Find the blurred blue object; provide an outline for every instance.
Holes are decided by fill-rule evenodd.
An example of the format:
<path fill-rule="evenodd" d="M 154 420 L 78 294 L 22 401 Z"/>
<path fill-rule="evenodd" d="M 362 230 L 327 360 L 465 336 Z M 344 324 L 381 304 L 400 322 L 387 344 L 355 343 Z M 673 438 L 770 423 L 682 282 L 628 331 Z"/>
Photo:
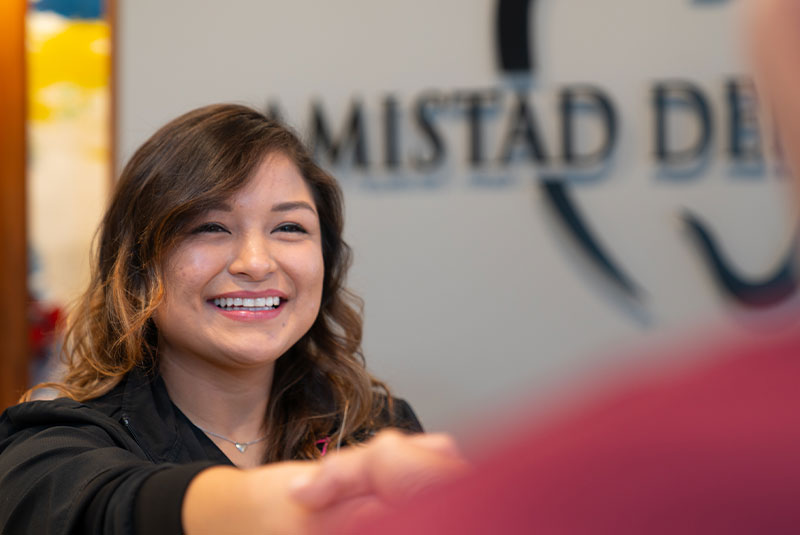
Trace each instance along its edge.
<path fill-rule="evenodd" d="M 104 14 L 104 0 L 32 0 L 29 4 L 30 8 L 35 11 L 50 11 L 55 12 L 65 17 L 83 19 L 100 19 Z"/>

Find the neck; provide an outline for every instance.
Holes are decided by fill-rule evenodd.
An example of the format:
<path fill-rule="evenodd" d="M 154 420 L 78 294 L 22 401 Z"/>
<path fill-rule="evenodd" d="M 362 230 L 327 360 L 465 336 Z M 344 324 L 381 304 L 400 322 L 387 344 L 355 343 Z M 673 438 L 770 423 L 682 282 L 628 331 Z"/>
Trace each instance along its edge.
<path fill-rule="evenodd" d="M 265 418 L 274 366 L 237 370 L 224 369 L 193 360 L 189 366 L 179 359 L 169 358 L 161 360 L 160 371 L 172 401 L 197 426 L 240 443 L 246 443 L 265 436 Z M 234 445 L 216 437 L 209 436 L 236 464 L 246 455 L 248 459 L 255 453 L 264 451 L 264 441 L 249 446 L 244 454 L 236 450 Z"/>

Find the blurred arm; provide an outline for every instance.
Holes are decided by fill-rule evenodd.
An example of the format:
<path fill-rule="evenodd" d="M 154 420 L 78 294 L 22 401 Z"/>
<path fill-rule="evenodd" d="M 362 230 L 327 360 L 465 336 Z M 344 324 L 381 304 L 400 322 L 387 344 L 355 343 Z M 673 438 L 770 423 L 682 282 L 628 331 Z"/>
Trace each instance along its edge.
<path fill-rule="evenodd" d="M 374 513 L 408 498 L 424 488 L 463 472 L 465 464 L 450 438 L 443 435 L 407 435 L 387 429 L 362 446 L 355 446 L 328 455 L 321 461 L 298 461 L 278 463 L 248 470 L 225 467 L 210 468 L 197 475 L 189 486 L 184 499 L 182 515 L 184 530 L 189 535 L 209 533 L 297 533 L 316 532 L 326 526 L 341 526 L 357 520 L 360 515 Z"/>

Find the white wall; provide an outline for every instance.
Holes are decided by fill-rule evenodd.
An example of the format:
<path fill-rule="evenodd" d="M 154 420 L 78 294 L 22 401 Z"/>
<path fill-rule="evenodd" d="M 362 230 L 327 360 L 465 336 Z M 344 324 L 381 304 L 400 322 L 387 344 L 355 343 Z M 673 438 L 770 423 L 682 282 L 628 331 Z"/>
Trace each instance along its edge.
<path fill-rule="evenodd" d="M 312 99 L 322 100 L 333 126 L 343 120 L 350 100 L 357 96 L 365 103 L 373 160 L 382 158 L 380 122 L 382 97 L 395 93 L 406 112 L 422 92 L 497 88 L 507 99 L 486 123 L 488 156 L 494 156 L 505 132 L 511 89 L 522 86 L 535 106 L 546 142 L 558 152 L 557 92 L 567 84 L 590 83 L 610 94 L 619 114 L 619 139 L 605 175 L 598 179 L 570 182 L 573 196 L 611 253 L 644 290 L 639 301 L 627 299 L 598 273 L 550 215 L 537 185 L 542 172 L 561 173 L 564 166 L 541 167 L 522 161 L 505 168 L 494 161 L 475 171 L 467 165 L 467 129 L 463 112 L 453 105 L 438 120 L 450 154 L 433 176 L 441 184 L 432 190 L 419 185 L 427 177 L 405 164 L 395 173 L 374 164 L 367 172 L 333 167 L 347 194 L 347 238 L 357 253 L 350 284 L 366 299 L 366 353 L 370 367 L 412 403 L 430 428 L 455 430 L 472 409 L 486 410 L 520 396 L 530 396 L 609 365 L 619 347 L 705 322 L 740 329 L 744 310 L 721 294 L 679 222 L 680 209 L 691 208 L 712 226 L 727 255 L 745 275 L 759 277 L 771 271 L 788 250 L 794 218 L 786 182 L 771 164 L 754 176 L 741 176 L 726 154 L 725 80 L 747 73 L 739 39 L 741 1 L 541 0 L 536 7 L 540 70 L 531 78 L 502 76 L 496 67 L 493 45 L 493 2 L 474 0 L 380 2 L 364 0 L 268 2 L 245 0 L 219 2 L 128 0 L 120 3 L 119 44 L 119 151 L 121 162 L 162 123 L 191 108 L 218 101 L 237 101 L 263 108 L 268 100 L 280 102 L 290 122 L 305 133 Z M 682 180 L 665 178 L 653 157 L 654 118 L 650 98 L 656 80 L 687 79 L 702 89 L 711 102 L 716 129 L 704 171 Z M 404 159 L 427 147 L 405 112 L 402 130 Z M 677 141 L 692 139 L 694 123 L 683 115 Z M 507 183 L 489 187 L 474 184 L 479 179 Z M 590 124 L 583 142 L 594 140 Z"/>

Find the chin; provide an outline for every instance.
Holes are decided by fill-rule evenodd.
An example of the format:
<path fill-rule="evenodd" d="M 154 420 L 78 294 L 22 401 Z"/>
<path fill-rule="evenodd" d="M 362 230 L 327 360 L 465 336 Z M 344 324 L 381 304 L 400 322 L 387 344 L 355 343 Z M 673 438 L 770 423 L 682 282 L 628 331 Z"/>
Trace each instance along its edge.
<path fill-rule="evenodd" d="M 258 365 L 269 365 L 274 364 L 275 361 L 288 351 L 288 349 L 283 349 L 272 351 L 264 351 L 263 349 L 259 351 L 253 351 L 251 347 L 250 349 L 233 350 L 225 353 L 229 356 L 229 360 L 244 364 L 249 366 Z"/>

